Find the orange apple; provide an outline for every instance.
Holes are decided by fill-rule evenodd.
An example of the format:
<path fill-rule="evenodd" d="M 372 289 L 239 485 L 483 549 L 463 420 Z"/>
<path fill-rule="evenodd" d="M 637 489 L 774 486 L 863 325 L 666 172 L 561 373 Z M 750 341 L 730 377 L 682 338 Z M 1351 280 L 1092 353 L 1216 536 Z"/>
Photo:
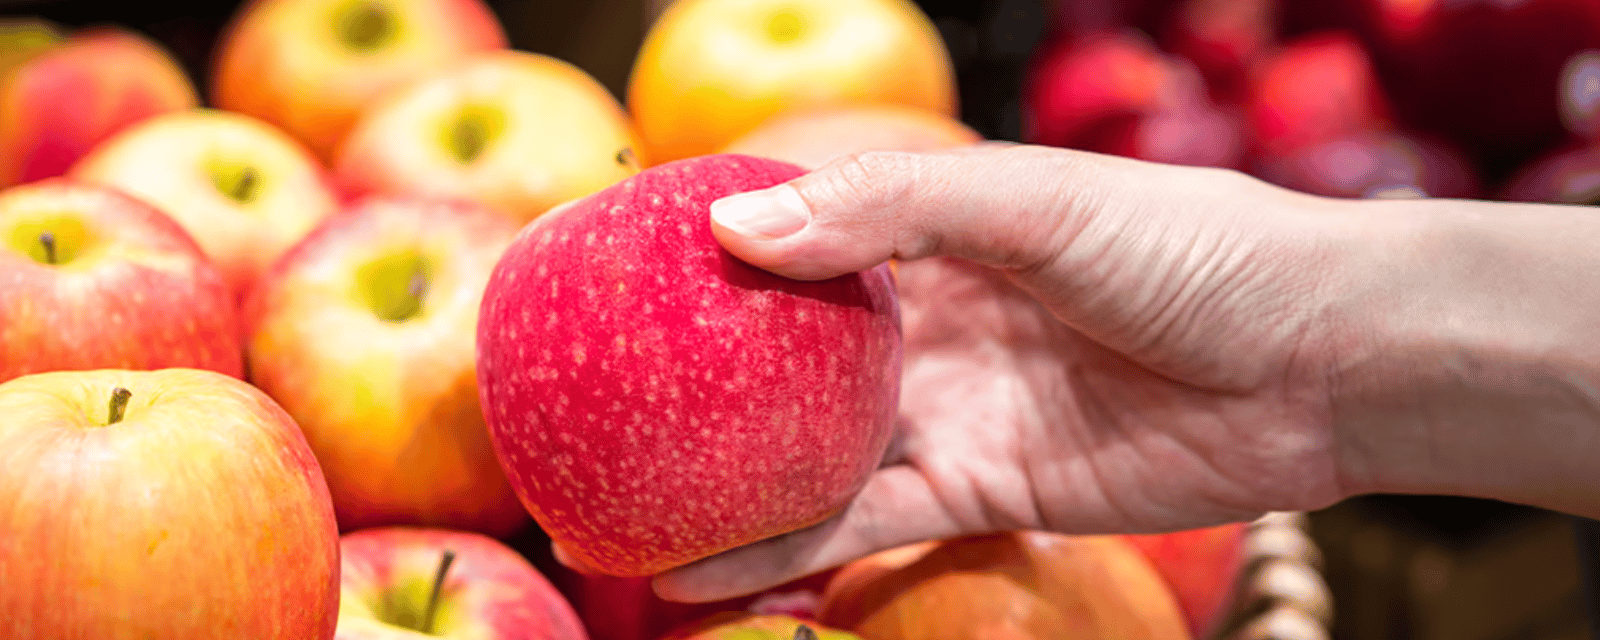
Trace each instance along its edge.
<path fill-rule="evenodd" d="M 15 64 L 0 81 L 0 187 L 62 175 L 72 164 L 104 140 L 127 126 L 159 114 L 190 109 L 198 105 L 196 91 L 182 69 L 163 48 L 142 36 L 116 28 L 99 28 L 79 32 L 57 46 L 34 42 L 7 63 Z"/>
<path fill-rule="evenodd" d="M 859 636 L 848 632 L 819 625 L 814 621 L 804 620 L 786 615 L 767 615 L 738 612 L 727 612 L 708 617 L 677 629 L 659 640 L 862 640 Z"/>
<path fill-rule="evenodd" d="M 649 30 L 629 79 L 627 101 L 645 144 L 649 162 L 658 163 L 712 153 L 781 112 L 837 105 L 882 103 L 903 104 L 954 117 L 957 110 L 954 71 L 936 27 L 911 0 L 680 0 L 669 7 Z"/>
<path fill-rule="evenodd" d="M 267 124 L 249 116 L 214 110 L 196 110 L 158 116 L 129 128 L 98 147 L 70 170 L 72 178 L 112 186 L 156 206 L 183 226 L 218 267 L 235 292 L 243 292 L 284 252 L 339 206 L 316 160 L 296 141 Z"/>
<path fill-rule="evenodd" d="M 481 0 L 252 0 L 237 14 L 218 44 L 211 89 L 212 103 L 221 108 L 253 115 L 286 130 L 326 161 L 367 104 L 413 81 L 462 62 L 477 52 L 505 48 L 508 41 L 496 17 Z"/>
<path fill-rule="evenodd" d="M 849 106 L 797 112 L 776 116 L 726 146 L 721 152 L 761 156 L 792 163 L 810 169 L 819 167 L 836 157 L 852 153 L 877 150 L 921 152 L 974 144 L 982 140 L 982 136 L 955 118 L 946 115 L 898 105 L 881 104 Z"/>
<path fill-rule="evenodd" d="M 483 56 L 400 91 L 362 115 L 336 155 L 335 172 L 342 188 L 353 193 L 401 194 L 472 201 L 504 213 L 517 222 L 527 222 L 557 204 L 593 193 L 637 172 L 636 141 L 626 113 L 604 86 L 579 68 L 549 56 L 508 50 Z"/>
<path fill-rule="evenodd" d="M 1224 622 L 1244 566 L 1244 544 L 1247 525 L 1242 522 L 1161 534 L 1129 535 L 1122 537 L 1148 558 L 1157 572 L 1172 590 L 1187 625 L 1195 637 L 1209 637 Z"/>
<path fill-rule="evenodd" d="M 510 534 L 529 520 L 496 461 L 479 405 L 474 345 L 479 303 L 492 268 L 518 227 L 491 211 L 464 203 L 435 203 L 413 200 L 370 199 L 332 216 L 285 255 L 257 284 L 245 303 L 251 380 L 280 403 L 299 423 L 324 468 L 342 531 L 385 525 L 421 525 L 464 529 L 497 536 Z"/>

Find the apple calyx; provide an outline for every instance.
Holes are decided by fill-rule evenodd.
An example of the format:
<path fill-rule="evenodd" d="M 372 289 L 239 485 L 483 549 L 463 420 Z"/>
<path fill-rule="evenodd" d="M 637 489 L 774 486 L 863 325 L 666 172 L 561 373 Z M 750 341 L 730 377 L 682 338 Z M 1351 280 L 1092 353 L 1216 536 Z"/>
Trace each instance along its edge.
<path fill-rule="evenodd" d="M 128 402 L 131 397 L 131 391 L 122 387 L 115 387 L 112 391 L 111 395 L 108 415 L 107 426 L 113 425 L 122 421 Z"/>
<path fill-rule="evenodd" d="M 255 167 L 245 163 L 220 161 L 214 162 L 211 172 L 213 185 L 221 194 L 238 204 L 248 204 L 256 200 L 260 192 L 262 181 Z"/>
<path fill-rule="evenodd" d="M 809 626 L 802 624 L 797 627 L 792 640 L 819 640 L 817 635 Z"/>
<path fill-rule="evenodd" d="M 407 321 L 422 313 L 432 265 L 430 259 L 415 250 L 397 252 L 379 258 L 363 267 L 358 277 L 358 286 L 375 316 L 384 321 L 398 323 Z"/>
<path fill-rule="evenodd" d="M 423 633 L 434 634 L 434 623 L 442 588 L 447 575 L 456 555 L 452 549 L 446 549 L 442 552 L 440 561 L 430 593 L 419 630 Z"/>
<path fill-rule="evenodd" d="M 386 4 L 371 0 L 354 0 L 343 5 L 336 11 L 335 24 L 335 33 L 337 40 L 353 53 L 362 54 L 370 54 L 381 48 L 393 38 L 398 28 L 397 21 L 392 11 Z"/>
<path fill-rule="evenodd" d="M 57 264 L 57 259 L 56 246 L 54 234 L 48 231 L 44 231 L 39 236 L 39 240 L 44 250 L 44 263 L 52 265 Z"/>
<path fill-rule="evenodd" d="M 504 112 L 494 107 L 482 105 L 467 105 L 460 108 L 449 122 L 445 144 L 450 154 L 455 160 L 464 165 L 471 165 L 481 156 L 493 140 L 498 137 L 505 126 L 506 118 Z"/>

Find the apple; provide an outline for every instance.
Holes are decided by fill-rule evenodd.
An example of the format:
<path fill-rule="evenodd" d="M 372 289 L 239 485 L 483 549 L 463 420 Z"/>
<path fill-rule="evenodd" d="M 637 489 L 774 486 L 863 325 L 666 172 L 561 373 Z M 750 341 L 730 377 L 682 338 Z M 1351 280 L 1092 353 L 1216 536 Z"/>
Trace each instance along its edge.
<path fill-rule="evenodd" d="M 56 178 L 0 190 L 0 286 L 0 381 L 42 371 L 111 368 L 132 369 L 201 368 L 239 377 L 243 375 L 241 331 L 230 292 L 218 271 L 183 230 L 162 212 L 115 190 Z"/>
<path fill-rule="evenodd" d="M 13 65 L 0 80 L 0 187 L 63 175 L 76 160 L 114 133 L 137 122 L 162 113 L 187 110 L 198 105 L 198 95 L 183 70 L 162 47 L 142 36 L 119 28 L 103 27 L 79 31 L 58 45 L 29 45 L 23 59 L 7 61 Z"/>
<path fill-rule="evenodd" d="M 753 541 L 816 524 L 844 508 L 880 462 L 896 415 L 901 349 L 899 314 L 892 279 L 885 266 L 816 283 L 785 279 L 741 262 L 721 248 L 710 231 L 709 203 L 723 196 L 773 186 L 804 173 L 794 165 L 749 156 L 718 154 L 658 165 L 531 224 L 501 258 L 486 289 L 478 332 L 480 390 L 495 449 L 523 504 L 555 542 L 581 566 L 619 577 L 646 576 Z"/>
<path fill-rule="evenodd" d="M 703 603 L 682 603 L 662 599 L 655 594 L 649 577 L 618 577 L 584 573 L 562 567 L 561 582 L 592 640 L 657 640 L 667 633 L 695 621 L 721 613 L 781 614 L 805 619 L 815 619 L 822 591 L 833 572 L 824 571 L 748 596 Z"/>
<path fill-rule="evenodd" d="M 337 640 L 400 640 L 425 637 L 496 640 L 587 640 L 587 635 L 575 612 L 553 585 L 517 552 L 494 539 L 475 533 L 438 528 L 383 527 L 350 532 L 339 540 L 342 563 Z"/>
<path fill-rule="evenodd" d="M 1378 131 L 1351 134 L 1275 154 L 1263 153 L 1256 160 L 1251 170 L 1254 175 L 1284 187 L 1319 195 L 1344 198 L 1415 197 L 1471 198 L 1479 196 L 1481 187 L 1473 165 L 1459 150 L 1443 142 L 1418 135 L 1395 131 Z"/>
<path fill-rule="evenodd" d="M 249 116 L 214 110 L 194 110 L 155 117 L 128 128 L 96 148 L 68 172 L 72 179 L 111 186 L 156 206 L 183 226 L 220 270 L 235 292 L 245 291 L 284 252 L 339 206 L 319 164 L 301 145 L 275 128 Z"/>
<path fill-rule="evenodd" d="M 357 193 L 400 194 L 469 200 L 499 211 L 523 224 L 559 203 L 591 194 L 637 172 L 636 140 L 626 113 L 604 86 L 576 66 L 534 53 L 508 51 L 482 55 L 452 70 L 411 85 L 363 114 L 336 155 L 336 174 L 343 189 Z"/>
<path fill-rule="evenodd" d="M 1334 30 L 1301 36 L 1289 41 L 1274 55 L 1264 60 L 1252 88 L 1248 108 L 1249 128 L 1257 151 L 1267 154 L 1284 154 L 1302 147 L 1350 134 L 1387 128 L 1391 122 L 1391 108 L 1361 41 L 1349 32 Z"/>
<path fill-rule="evenodd" d="M 738 612 L 731 612 L 715 615 L 680 628 L 665 636 L 659 640 L 861 640 L 860 636 L 841 630 L 822 626 L 813 621 L 801 619 L 785 615 L 766 615 Z"/>
<path fill-rule="evenodd" d="M 881 150 L 921 152 L 970 145 L 982 141 L 982 136 L 958 120 L 944 115 L 897 105 L 864 105 L 793 112 L 776 116 L 728 145 L 720 152 L 759 156 L 791 163 L 807 169 L 815 169 L 840 156 L 858 152 Z"/>
<path fill-rule="evenodd" d="M 857 104 L 900 104 L 955 117 L 957 97 L 954 69 L 937 28 L 912 0 L 678 0 L 651 26 L 636 57 L 627 88 L 627 102 L 644 141 L 649 162 L 659 163 L 712 153 L 781 112 Z"/>
<path fill-rule="evenodd" d="M 1186 0 L 1169 18 L 1161 40 L 1167 50 L 1194 62 L 1204 76 L 1215 98 L 1226 103 L 1243 103 L 1248 95 L 1251 74 L 1261 59 L 1268 56 L 1277 44 L 1276 25 L 1278 0 Z"/>
<path fill-rule="evenodd" d="M 1003 638 L 1021 640 L 1072 638 L 1115 638 L 1121 640 L 1186 640 L 1190 637 L 1173 595 L 1146 558 L 1124 539 L 1116 536 L 1068 536 L 1042 532 L 1020 531 L 967 537 L 894 549 L 860 559 L 841 568 L 826 588 L 820 622 L 877 640 L 933 640 L 941 638 Z"/>
<path fill-rule="evenodd" d="M 0 638 L 333 638 L 338 607 L 339 549 L 331 502 L 319 467 L 297 425 L 270 398 L 238 379 L 191 368 L 153 371 L 98 370 L 39 373 L 0 383 L 0 514 L 0 609 Z"/>
<path fill-rule="evenodd" d="M 1600 148 L 1591 143 L 1557 149 L 1529 163 L 1518 171 L 1503 188 L 1501 197 L 1508 201 L 1600 205 Z"/>
<path fill-rule="evenodd" d="M 53 22 L 38 18 L 0 17 L 0 75 L 6 74 L 36 54 L 46 51 L 59 44 L 65 37 L 63 27 Z"/>
<path fill-rule="evenodd" d="M 282 129 L 306 144 L 317 157 L 329 162 L 338 144 L 368 104 L 410 83 L 459 64 L 478 53 L 505 48 L 508 40 L 494 14 L 481 0 L 251 0 L 233 18 L 216 45 L 210 97 L 217 107 L 258 117 Z"/>
<path fill-rule="evenodd" d="M 1572 134 L 1589 139 L 1600 138 L 1600 48 L 1573 54 L 1562 68 L 1559 105 L 1563 123 Z"/>
<path fill-rule="evenodd" d="M 1244 567 L 1244 546 L 1247 523 L 1235 523 L 1160 534 L 1130 535 L 1122 537 L 1146 556 L 1162 579 L 1171 589 L 1188 628 L 1194 638 L 1211 638 L 1225 620 Z"/>
<path fill-rule="evenodd" d="M 498 465 L 479 408 L 473 344 L 480 300 L 491 269 L 518 229 L 497 214 L 469 204 L 368 198 L 329 218 L 286 254 L 258 283 L 245 300 L 251 380 L 279 402 L 298 421 L 325 470 L 343 531 L 385 525 L 430 525 L 507 535 L 528 521 Z"/>

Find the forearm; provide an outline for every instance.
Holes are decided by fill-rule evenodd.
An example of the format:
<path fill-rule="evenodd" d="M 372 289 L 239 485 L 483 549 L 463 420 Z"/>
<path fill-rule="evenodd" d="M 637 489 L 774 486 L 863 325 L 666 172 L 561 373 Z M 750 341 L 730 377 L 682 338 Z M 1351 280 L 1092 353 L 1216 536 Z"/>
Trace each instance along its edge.
<path fill-rule="evenodd" d="M 1496 498 L 1600 517 L 1600 285 L 1600 209 L 1439 200 L 1368 202 L 1351 205 L 1354 249 L 1347 294 L 1337 297 L 1346 351 L 1333 370 L 1334 419 L 1346 484 L 1352 492 L 1447 493 Z"/>

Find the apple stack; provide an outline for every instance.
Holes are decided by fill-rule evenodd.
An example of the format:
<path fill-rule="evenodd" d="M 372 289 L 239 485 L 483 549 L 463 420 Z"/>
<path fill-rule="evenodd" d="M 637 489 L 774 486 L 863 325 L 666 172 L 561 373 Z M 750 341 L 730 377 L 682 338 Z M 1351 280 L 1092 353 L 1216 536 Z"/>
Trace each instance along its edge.
<path fill-rule="evenodd" d="M 1054 0 L 1050 37 L 1035 51 L 1024 90 L 1025 137 L 1031 142 L 1091 150 L 1158 161 L 1239 169 L 1291 189 L 1333 197 L 1492 197 L 1520 201 L 1587 203 L 1600 199 L 1600 124 L 1600 4 L 1587 0 L 1527 0 L 1520 2 L 1405 0 L 1148 0 L 1123 4 L 1093 0 Z"/>
<path fill-rule="evenodd" d="M 624 105 L 584 71 L 553 57 L 512 49 L 497 18 L 481 0 L 257 0 L 244 4 L 217 44 L 203 96 L 160 44 L 116 26 L 72 32 L 36 19 L 0 23 L 0 513 L 0 639 L 465 637 L 654 640 L 665 638 L 936 638 L 988 623 L 979 609 L 900 631 L 880 624 L 908 604 L 882 598 L 882 585 L 927 581 L 933 595 L 1029 567 L 1061 597 L 1035 605 L 1047 621 L 1020 637 L 1056 638 L 1062 628 L 1091 628 L 1104 637 L 1192 637 L 1215 627 L 1241 566 L 1244 524 L 1148 538 L 1074 538 L 1025 532 L 951 541 L 818 574 L 748 598 L 694 605 L 664 602 L 649 590 L 650 575 L 738 546 L 815 524 L 844 508 L 884 457 L 898 404 L 903 333 L 895 279 L 887 266 L 817 284 L 784 280 L 739 262 L 718 247 L 704 219 L 718 196 L 774 185 L 844 154 L 868 150 L 930 150 L 977 143 L 982 137 L 958 121 L 954 73 L 937 29 L 909 0 L 680 0 L 665 12 L 642 44 Z M 1167 127 L 1168 160 L 1231 164 L 1244 157 L 1244 138 L 1223 156 L 1175 142 L 1188 129 L 1236 131 L 1237 120 L 1201 93 L 1202 77 L 1135 50 L 1191 91 Z M 1128 58 L 1127 44 L 1108 41 L 1100 56 Z M 1022 603 L 1021 591 L 977 604 Z"/>

